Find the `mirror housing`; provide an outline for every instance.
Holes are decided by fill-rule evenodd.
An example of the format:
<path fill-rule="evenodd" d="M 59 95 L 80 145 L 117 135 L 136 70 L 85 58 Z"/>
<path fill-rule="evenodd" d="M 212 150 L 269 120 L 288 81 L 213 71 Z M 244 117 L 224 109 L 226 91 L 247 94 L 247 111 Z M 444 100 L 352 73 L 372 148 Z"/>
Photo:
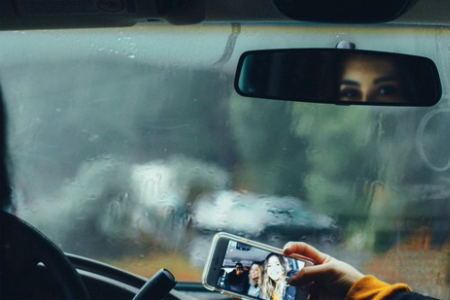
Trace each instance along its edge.
<path fill-rule="evenodd" d="M 350 105 L 422 106 L 431 106 L 436 104 L 440 99 L 442 95 L 441 85 L 437 68 L 433 61 L 427 58 L 409 55 L 392 53 L 341 49 L 277 49 L 245 52 L 240 58 L 235 79 L 235 89 L 241 96 L 280 100 Z"/>
<path fill-rule="evenodd" d="M 290 0 L 273 0 L 273 2 L 280 12 L 292 19 L 304 21 L 336 23 L 377 23 L 390 21 L 399 17 L 411 8 L 418 0 L 338 0 L 298 0 L 294 1 Z"/>

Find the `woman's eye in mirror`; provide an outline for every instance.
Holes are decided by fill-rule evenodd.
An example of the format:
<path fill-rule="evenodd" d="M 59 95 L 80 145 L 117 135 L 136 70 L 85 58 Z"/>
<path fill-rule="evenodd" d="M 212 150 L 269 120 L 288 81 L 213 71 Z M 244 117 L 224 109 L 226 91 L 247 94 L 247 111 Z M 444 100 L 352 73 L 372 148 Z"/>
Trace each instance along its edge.
<path fill-rule="evenodd" d="M 356 88 L 350 87 L 341 87 L 340 89 L 339 96 L 339 100 L 342 101 L 360 101 L 362 95 L 360 90 Z"/>
<path fill-rule="evenodd" d="M 393 102 L 404 102 L 407 100 L 405 96 L 405 94 L 403 90 L 400 85 L 394 84 L 386 84 L 381 86 L 377 87 L 372 98 L 373 98 L 374 101 Z"/>
<path fill-rule="evenodd" d="M 390 85 L 386 85 L 388 86 L 383 86 L 378 88 L 378 93 L 379 95 L 388 96 L 395 96 L 399 94 L 399 90 L 396 86 Z"/>

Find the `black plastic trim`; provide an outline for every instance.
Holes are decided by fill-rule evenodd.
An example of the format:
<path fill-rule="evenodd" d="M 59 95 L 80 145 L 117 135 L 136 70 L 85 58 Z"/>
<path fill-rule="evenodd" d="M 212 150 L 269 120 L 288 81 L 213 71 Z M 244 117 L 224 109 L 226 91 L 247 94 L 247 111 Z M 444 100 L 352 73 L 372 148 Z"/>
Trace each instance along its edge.
<path fill-rule="evenodd" d="M 135 287 L 139 289 L 146 283 L 147 279 L 143 277 L 127 272 L 104 263 L 81 256 L 76 255 L 68 253 L 65 254 L 72 263 L 76 269 L 87 271 L 93 273 L 110 278 L 128 285 Z"/>

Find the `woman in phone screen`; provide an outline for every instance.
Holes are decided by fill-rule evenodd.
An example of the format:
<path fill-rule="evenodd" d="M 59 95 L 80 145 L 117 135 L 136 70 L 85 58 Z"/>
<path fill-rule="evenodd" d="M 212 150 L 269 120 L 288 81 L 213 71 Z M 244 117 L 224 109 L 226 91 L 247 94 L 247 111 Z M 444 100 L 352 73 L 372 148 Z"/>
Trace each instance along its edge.
<path fill-rule="evenodd" d="M 263 299 L 278 300 L 290 300 L 295 299 L 296 293 L 296 289 L 287 285 L 286 281 L 288 270 L 288 265 L 284 257 L 280 255 L 274 254 L 269 254 L 264 261 L 263 282 L 261 290 Z"/>
<path fill-rule="evenodd" d="M 257 297 L 261 297 L 262 274 L 262 267 L 261 263 L 257 262 L 253 262 L 250 268 L 249 275 L 249 286 L 248 293 L 246 293 L 250 296 Z"/>

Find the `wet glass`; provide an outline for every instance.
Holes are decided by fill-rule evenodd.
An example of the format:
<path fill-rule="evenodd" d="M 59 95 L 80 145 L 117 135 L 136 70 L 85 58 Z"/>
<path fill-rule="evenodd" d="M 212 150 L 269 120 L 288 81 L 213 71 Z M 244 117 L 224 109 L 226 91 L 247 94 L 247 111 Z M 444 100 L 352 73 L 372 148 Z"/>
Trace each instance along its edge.
<path fill-rule="evenodd" d="M 149 278 L 163 266 L 171 271 L 179 281 L 199 282 L 212 237 L 217 231 L 226 231 L 280 247 L 289 240 L 306 241 L 368 273 L 375 274 L 390 282 L 407 282 L 415 291 L 441 298 L 449 298 L 450 246 L 450 192 L 449 81 L 449 32 L 438 28 L 376 27 L 321 27 L 271 26 L 242 24 L 239 31 L 229 24 L 183 27 L 145 26 L 126 29 L 14 32 L 1 32 L 0 79 L 9 114 L 9 143 L 12 165 L 15 212 L 42 230 L 66 251 L 96 259 Z M 316 48 L 334 44 L 341 39 L 350 39 L 360 48 L 379 51 L 392 51 L 428 57 L 435 61 L 442 77 L 443 98 L 436 107 L 426 108 L 338 106 L 243 98 L 233 90 L 234 75 L 239 57 L 245 51 L 283 47 Z"/>

